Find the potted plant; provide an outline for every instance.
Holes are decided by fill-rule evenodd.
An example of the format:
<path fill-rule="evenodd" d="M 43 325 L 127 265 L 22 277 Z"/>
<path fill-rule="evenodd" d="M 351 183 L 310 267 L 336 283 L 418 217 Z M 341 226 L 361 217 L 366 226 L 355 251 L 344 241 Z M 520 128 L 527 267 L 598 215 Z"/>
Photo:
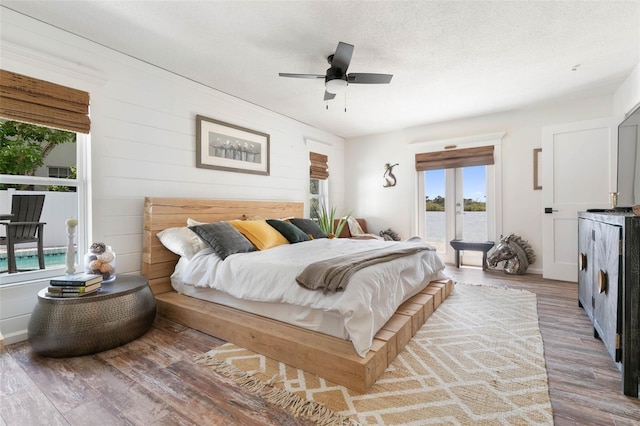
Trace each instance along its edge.
<path fill-rule="evenodd" d="M 317 218 L 318 225 L 321 229 L 329 238 L 333 238 L 339 235 L 347 223 L 347 219 L 351 216 L 348 214 L 338 219 L 335 206 L 329 210 L 321 200 L 317 207 L 314 207 L 314 214 Z M 336 223 L 335 219 L 339 220 Z"/>

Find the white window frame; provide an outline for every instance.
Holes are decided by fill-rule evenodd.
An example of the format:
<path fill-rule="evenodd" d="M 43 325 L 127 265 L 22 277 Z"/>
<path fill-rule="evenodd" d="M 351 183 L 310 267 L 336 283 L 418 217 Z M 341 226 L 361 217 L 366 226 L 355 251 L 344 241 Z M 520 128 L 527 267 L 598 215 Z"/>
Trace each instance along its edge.
<path fill-rule="evenodd" d="M 10 175 L 0 175 L 0 182 L 7 184 L 52 185 L 75 187 L 78 199 L 78 209 L 77 214 L 78 224 L 75 241 L 79 258 L 88 250 L 88 236 L 91 225 L 90 221 L 89 202 L 90 198 L 88 180 L 89 172 L 88 168 L 90 149 L 90 135 L 76 133 L 76 179 L 52 178 L 45 177 Z M 46 279 L 64 273 L 65 267 L 60 267 L 20 272 L 11 274 L 4 273 L 0 274 L 0 287 L 12 285 L 26 284 L 33 281 Z M 77 257 L 74 262 L 78 265 L 82 263 Z M 56 226 L 54 223 L 46 226 Z M 57 226 L 64 226 L 63 223 Z"/>

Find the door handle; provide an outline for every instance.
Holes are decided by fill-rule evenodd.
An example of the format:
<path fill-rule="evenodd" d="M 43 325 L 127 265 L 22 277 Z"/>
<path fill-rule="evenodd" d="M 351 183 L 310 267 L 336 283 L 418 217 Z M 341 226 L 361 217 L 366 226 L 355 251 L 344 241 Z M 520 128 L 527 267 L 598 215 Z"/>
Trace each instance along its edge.
<path fill-rule="evenodd" d="M 556 209 L 552 209 L 551 207 L 547 207 L 543 209 L 545 214 L 550 214 L 554 212 L 555 212 L 559 211 Z"/>

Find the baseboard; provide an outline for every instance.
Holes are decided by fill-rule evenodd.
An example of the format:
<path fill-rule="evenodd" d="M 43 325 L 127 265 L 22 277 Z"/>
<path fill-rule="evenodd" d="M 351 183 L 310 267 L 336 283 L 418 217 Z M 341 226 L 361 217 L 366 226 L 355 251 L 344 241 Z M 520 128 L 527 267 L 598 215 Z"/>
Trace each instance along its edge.
<path fill-rule="evenodd" d="M 28 340 L 28 329 L 19 330 L 18 331 L 6 334 L 0 334 L 0 347 L 1 347 L 21 342 Z M 0 349 L 0 352 L 2 352 L 2 349 Z"/>

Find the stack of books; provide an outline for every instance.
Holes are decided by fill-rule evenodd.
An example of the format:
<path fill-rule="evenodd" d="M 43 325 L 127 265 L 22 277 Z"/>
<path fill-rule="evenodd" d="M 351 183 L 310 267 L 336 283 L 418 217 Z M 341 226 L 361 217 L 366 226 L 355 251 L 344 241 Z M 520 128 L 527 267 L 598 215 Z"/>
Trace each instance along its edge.
<path fill-rule="evenodd" d="M 80 297 L 97 292 L 101 287 L 103 279 L 102 275 L 82 273 L 78 273 L 71 275 L 65 275 L 57 277 L 51 279 L 45 295 L 48 297 L 64 298 L 69 297 Z"/>

